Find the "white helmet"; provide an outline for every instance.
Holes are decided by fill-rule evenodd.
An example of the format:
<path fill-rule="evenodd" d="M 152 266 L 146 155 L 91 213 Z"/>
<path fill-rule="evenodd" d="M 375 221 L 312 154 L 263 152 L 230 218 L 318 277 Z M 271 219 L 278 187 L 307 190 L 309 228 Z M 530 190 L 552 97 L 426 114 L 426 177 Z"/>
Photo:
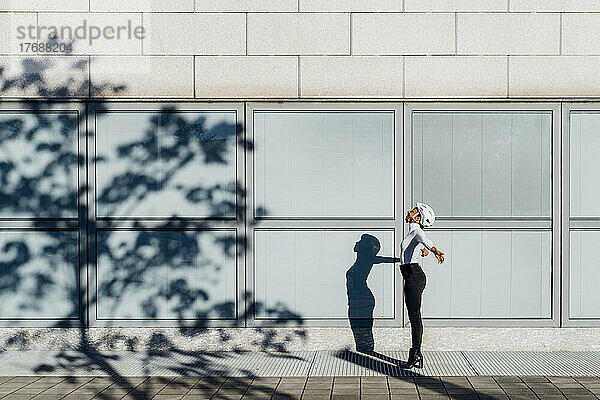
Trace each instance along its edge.
<path fill-rule="evenodd" d="M 417 202 L 416 206 L 420 215 L 421 219 L 420 224 L 424 227 L 428 227 L 432 226 L 435 221 L 435 215 L 434 211 L 429 205 L 422 203 Z"/>

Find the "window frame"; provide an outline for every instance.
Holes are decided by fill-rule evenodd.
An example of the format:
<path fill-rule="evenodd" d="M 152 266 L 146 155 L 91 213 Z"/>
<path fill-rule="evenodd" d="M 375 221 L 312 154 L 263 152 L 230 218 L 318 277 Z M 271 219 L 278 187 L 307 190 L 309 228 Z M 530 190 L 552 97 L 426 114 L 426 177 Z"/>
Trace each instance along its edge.
<path fill-rule="evenodd" d="M 412 176 L 411 111 L 552 111 L 552 221 L 515 220 L 509 223 L 499 220 L 486 220 L 486 229 L 552 229 L 552 252 L 551 319 L 425 319 L 426 326 L 470 327 L 600 327 L 600 319 L 569 319 L 569 241 L 571 229 L 593 230 L 600 229 L 600 219 L 570 221 L 569 152 L 570 125 L 569 116 L 571 111 L 600 111 L 600 102 L 522 101 L 500 100 L 496 102 L 464 101 L 445 102 L 417 101 L 411 102 L 374 100 L 340 101 L 331 100 L 306 102 L 298 101 L 247 101 L 181 102 L 176 100 L 162 101 L 157 99 L 125 100 L 56 100 L 14 99 L 0 103 L 0 111 L 17 112 L 73 111 L 78 113 L 79 157 L 86 162 L 78 168 L 78 185 L 85 189 L 79 198 L 78 218 L 57 219 L 7 218 L 0 220 L 0 230 L 69 230 L 79 232 L 79 319 L 0 319 L 0 327 L 183 327 L 271 326 L 276 327 L 297 326 L 294 321 L 278 320 L 255 320 L 252 313 L 254 253 L 252 248 L 255 229 L 351 229 L 394 230 L 395 254 L 406 230 L 402 217 L 407 209 L 411 207 Z M 103 222 L 96 220 L 95 205 L 95 165 L 92 160 L 95 154 L 95 121 L 93 111 L 96 104 L 101 104 L 104 109 L 132 109 L 142 111 L 157 111 L 166 105 L 191 111 L 236 110 L 239 129 L 237 140 L 245 142 L 244 149 L 236 147 L 237 174 L 238 186 L 247 193 L 237 194 L 246 213 L 235 220 L 194 219 L 195 229 L 235 229 L 240 240 L 236 261 L 237 318 L 230 320 L 96 320 L 95 263 L 96 230 L 103 228 Z M 337 219 L 254 219 L 253 156 L 251 150 L 253 111 L 290 111 L 299 110 L 330 111 L 377 110 L 394 110 L 394 219 L 341 220 Z M 407 326 L 408 320 L 404 306 L 401 275 L 395 270 L 395 320 L 374 320 L 374 326 Z M 481 221 L 465 220 L 448 221 L 440 219 L 432 229 L 476 229 L 481 226 Z M 308 327 L 348 327 L 347 318 L 336 320 L 303 320 L 301 325 Z M 136 219 L 119 221 L 119 229 L 125 230 L 132 229 Z M 160 226 L 161 221 L 145 220 L 142 225 L 147 229 Z"/>
<path fill-rule="evenodd" d="M 562 146 L 563 150 L 562 169 L 562 224 L 563 228 L 562 235 L 562 263 L 563 267 L 562 276 L 562 327 L 600 327 L 600 317 L 596 318 L 571 318 L 570 313 L 570 273 L 571 269 L 570 260 L 570 235 L 571 231 L 600 231 L 600 217 L 571 217 L 570 212 L 570 118 L 571 112 L 581 112 L 600 113 L 600 103 L 596 102 L 570 102 L 566 103 L 562 103 Z"/>
<path fill-rule="evenodd" d="M 24 232 L 26 231 L 35 232 L 62 231 L 76 232 L 78 237 L 78 269 L 77 273 L 78 295 L 78 316 L 74 318 L 49 318 L 45 319 L 37 318 L 0 318 L 0 327 L 84 327 L 87 323 L 87 272 L 88 265 L 87 244 L 87 212 L 88 206 L 86 188 L 86 169 L 85 165 L 87 136 L 86 128 L 87 124 L 86 103 L 78 101 L 14 101 L 9 100 L 0 102 L 0 113 L 11 112 L 23 113 L 72 112 L 77 114 L 77 146 L 79 163 L 77 167 L 77 188 L 79 192 L 76 218 L 43 218 L 37 217 L 25 218 L 21 217 L 9 218 L 0 218 L 0 231 Z"/>
<path fill-rule="evenodd" d="M 246 270 L 247 314 L 247 327 L 281 327 L 292 326 L 315 327 L 348 327 L 348 317 L 335 319 L 313 318 L 303 318 L 299 321 L 288 319 L 257 319 L 254 314 L 255 295 L 254 284 L 255 273 L 254 234 L 255 230 L 313 230 L 317 229 L 332 230 L 389 230 L 394 232 L 394 245 L 393 254 L 385 254 L 385 256 L 398 256 L 398 245 L 402 238 L 402 219 L 404 211 L 401 199 L 403 166 L 400 159 L 403 149 L 402 130 L 403 104 L 396 102 L 276 102 L 248 102 L 246 106 L 247 140 L 252 143 L 254 139 L 254 112 L 274 111 L 287 112 L 301 112 L 312 111 L 316 112 L 363 111 L 394 111 L 394 144 L 393 167 L 394 179 L 393 202 L 394 218 L 359 218 L 355 217 L 331 218 L 257 218 L 254 214 L 255 207 L 254 186 L 254 154 L 249 154 L 246 161 L 247 207 L 248 212 L 247 225 Z M 398 268 L 394 265 L 394 318 L 373 320 L 373 327 L 395 327 L 403 325 L 403 297 L 400 292 L 402 280 Z"/>
<path fill-rule="evenodd" d="M 88 104 L 88 146 L 87 150 L 89 159 L 87 181 L 89 189 L 88 195 L 90 203 L 89 211 L 90 217 L 88 251 L 90 256 L 89 281 L 89 327 L 227 327 L 244 326 L 245 316 L 244 296 L 243 289 L 245 285 L 244 276 L 245 265 L 244 250 L 239 248 L 244 245 L 245 225 L 243 216 L 238 213 L 235 218 L 186 217 L 174 219 L 169 217 L 141 217 L 121 218 L 107 217 L 97 218 L 96 205 L 96 165 L 94 161 L 96 156 L 96 112 L 120 112 L 124 111 L 139 112 L 166 111 L 164 107 L 170 107 L 169 111 L 193 111 L 198 112 L 223 111 L 236 112 L 236 182 L 237 186 L 236 207 L 244 207 L 244 197 L 245 177 L 244 172 L 245 154 L 247 150 L 244 122 L 244 103 L 238 102 L 163 102 L 159 101 L 145 102 L 127 101 L 117 102 L 95 101 Z M 234 318 L 222 319 L 151 319 L 147 318 L 116 319 L 98 318 L 97 299 L 98 292 L 97 283 L 97 231 L 126 231 L 178 231 L 235 231 L 236 241 L 235 271 L 236 275 L 235 284 L 236 314 Z M 186 223 L 185 227 L 165 227 L 164 224 L 169 221 Z"/>
<path fill-rule="evenodd" d="M 261 108 L 257 109 L 250 106 L 252 113 L 252 119 L 248 125 L 252 125 L 252 131 L 253 139 L 255 138 L 254 129 L 254 112 L 282 112 L 286 113 L 291 112 L 320 112 L 324 113 L 331 112 L 378 112 L 394 112 L 394 132 L 392 136 L 393 143 L 396 143 L 396 130 L 395 126 L 396 120 L 396 110 L 388 109 L 382 109 L 375 104 L 366 103 L 358 104 L 349 104 L 346 107 L 337 103 L 332 104 L 324 103 L 314 103 L 314 108 L 308 103 L 296 103 L 291 107 L 285 103 L 278 103 L 268 108 Z M 398 199 L 395 190 L 392 190 L 392 215 L 367 217 L 363 216 L 292 216 L 257 216 L 254 206 L 256 205 L 255 188 L 254 184 L 257 179 L 255 170 L 252 175 L 253 181 L 252 202 L 252 209 L 248 210 L 254 220 L 275 220 L 298 221 L 308 220 L 312 221 L 317 220 L 358 220 L 365 221 L 372 220 L 385 221 L 394 220 L 396 216 L 395 204 Z M 397 155 L 392 151 L 392 168 L 394 168 Z M 255 152 L 252 152 L 252 167 L 255 163 Z M 396 177 L 394 173 L 393 177 L 394 183 Z M 349 105 L 354 107 L 348 108 Z"/>
<path fill-rule="evenodd" d="M 529 111 L 552 112 L 551 154 L 551 217 L 548 221 L 532 220 L 528 218 L 514 218 L 510 221 L 497 218 L 469 218 L 462 219 L 440 218 L 435 225 L 427 230 L 488 230 L 503 229 L 528 230 L 535 229 L 550 230 L 552 239 L 552 261 L 550 298 L 551 318 L 424 318 L 424 324 L 428 326 L 451 327 L 560 327 L 560 318 L 561 296 L 560 289 L 561 265 L 560 260 L 561 240 L 561 176 L 560 172 L 561 150 L 561 120 L 560 103 L 518 102 L 417 102 L 405 102 L 404 107 L 404 184 L 404 208 L 409 209 L 412 205 L 412 113 L 425 111 L 436 112 L 514 112 Z M 408 321 L 407 311 L 404 310 L 405 316 L 404 320 Z M 408 227 L 404 227 L 405 235 Z"/>

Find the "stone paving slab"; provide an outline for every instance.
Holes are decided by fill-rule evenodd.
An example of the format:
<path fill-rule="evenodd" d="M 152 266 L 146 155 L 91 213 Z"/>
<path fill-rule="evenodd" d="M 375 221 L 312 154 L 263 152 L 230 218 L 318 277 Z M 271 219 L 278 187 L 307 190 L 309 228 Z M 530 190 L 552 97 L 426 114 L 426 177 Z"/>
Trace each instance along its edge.
<path fill-rule="evenodd" d="M 132 377 L 137 376 L 176 376 L 269 377 L 289 376 L 293 377 L 350 376 L 387 376 L 391 377 L 414 376 L 476 376 L 480 375 L 533 376 L 600 376 L 600 352 L 424 352 L 424 369 L 405 370 L 399 367 L 399 361 L 407 359 L 407 353 L 394 351 L 366 354 L 348 350 L 338 351 L 258 352 L 138 352 L 116 351 L 112 352 L 42 351 L 8 351 L 0 353 L 0 384 L 3 377 L 22 376 L 68 376 L 77 377 L 112 376 Z M 18 382 L 11 378 L 12 385 Z"/>
<path fill-rule="evenodd" d="M 313 400 L 317 399 L 418 400 L 437 400 L 446 399 L 469 400 L 511 400 L 534 399 L 546 400 L 571 399 L 598 399 L 600 395 L 600 378 L 596 376 L 474 376 L 390 377 L 386 376 L 340 377 L 268 377 L 264 378 L 230 377 L 110 377 L 24 377 L 18 376 L 0 380 L 0 399 L 5 400 L 33 399 L 37 400 L 80 399 L 151 399 L 156 400 L 195 399 L 298 399 Z"/>

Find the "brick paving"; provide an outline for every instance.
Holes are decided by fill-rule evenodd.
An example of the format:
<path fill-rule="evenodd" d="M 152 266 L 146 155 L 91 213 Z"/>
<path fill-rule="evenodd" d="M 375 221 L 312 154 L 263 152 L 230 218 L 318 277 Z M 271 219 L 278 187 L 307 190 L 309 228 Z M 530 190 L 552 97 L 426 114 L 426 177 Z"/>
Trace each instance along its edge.
<path fill-rule="evenodd" d="M 571 399 L 577 400 L 600 399 L 600 378 L 596 376 L 512 376 L 393 377 L 379 376 L 360 377 L 356 376 L 320 377 L 260 377 L 254 378 L 232 377 L 72 377 L 39 376 L 0 377 L 0 400 L 17 400 L 34 399 L 38 400 L 141 399 L 170 400 L 175 399 L 263 399 L 350 400 L 357 399 L 380 400 L 437 400 L 446 399 L 469 400 L 527 400 L 531 399 L 548 400 Z"/>

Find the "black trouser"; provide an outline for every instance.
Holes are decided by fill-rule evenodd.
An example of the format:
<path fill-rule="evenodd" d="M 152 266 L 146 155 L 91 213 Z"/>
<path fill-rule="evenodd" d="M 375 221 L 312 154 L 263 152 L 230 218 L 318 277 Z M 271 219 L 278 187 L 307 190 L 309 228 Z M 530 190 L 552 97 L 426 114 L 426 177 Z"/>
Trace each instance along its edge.
<path fill-rule="evenodd" d="M 410 264 L 404 264 L 400 266 L 402 275 L 404 279 L 404 293 L 405 301 L 411 326 L 412 348 L 416 350 L 420 350 L 422 341 L 423 329 L 423 325 L 421 315 L 422 294 L 426 285 L 426 276 L 418 263 L 412 263 Z"/>

